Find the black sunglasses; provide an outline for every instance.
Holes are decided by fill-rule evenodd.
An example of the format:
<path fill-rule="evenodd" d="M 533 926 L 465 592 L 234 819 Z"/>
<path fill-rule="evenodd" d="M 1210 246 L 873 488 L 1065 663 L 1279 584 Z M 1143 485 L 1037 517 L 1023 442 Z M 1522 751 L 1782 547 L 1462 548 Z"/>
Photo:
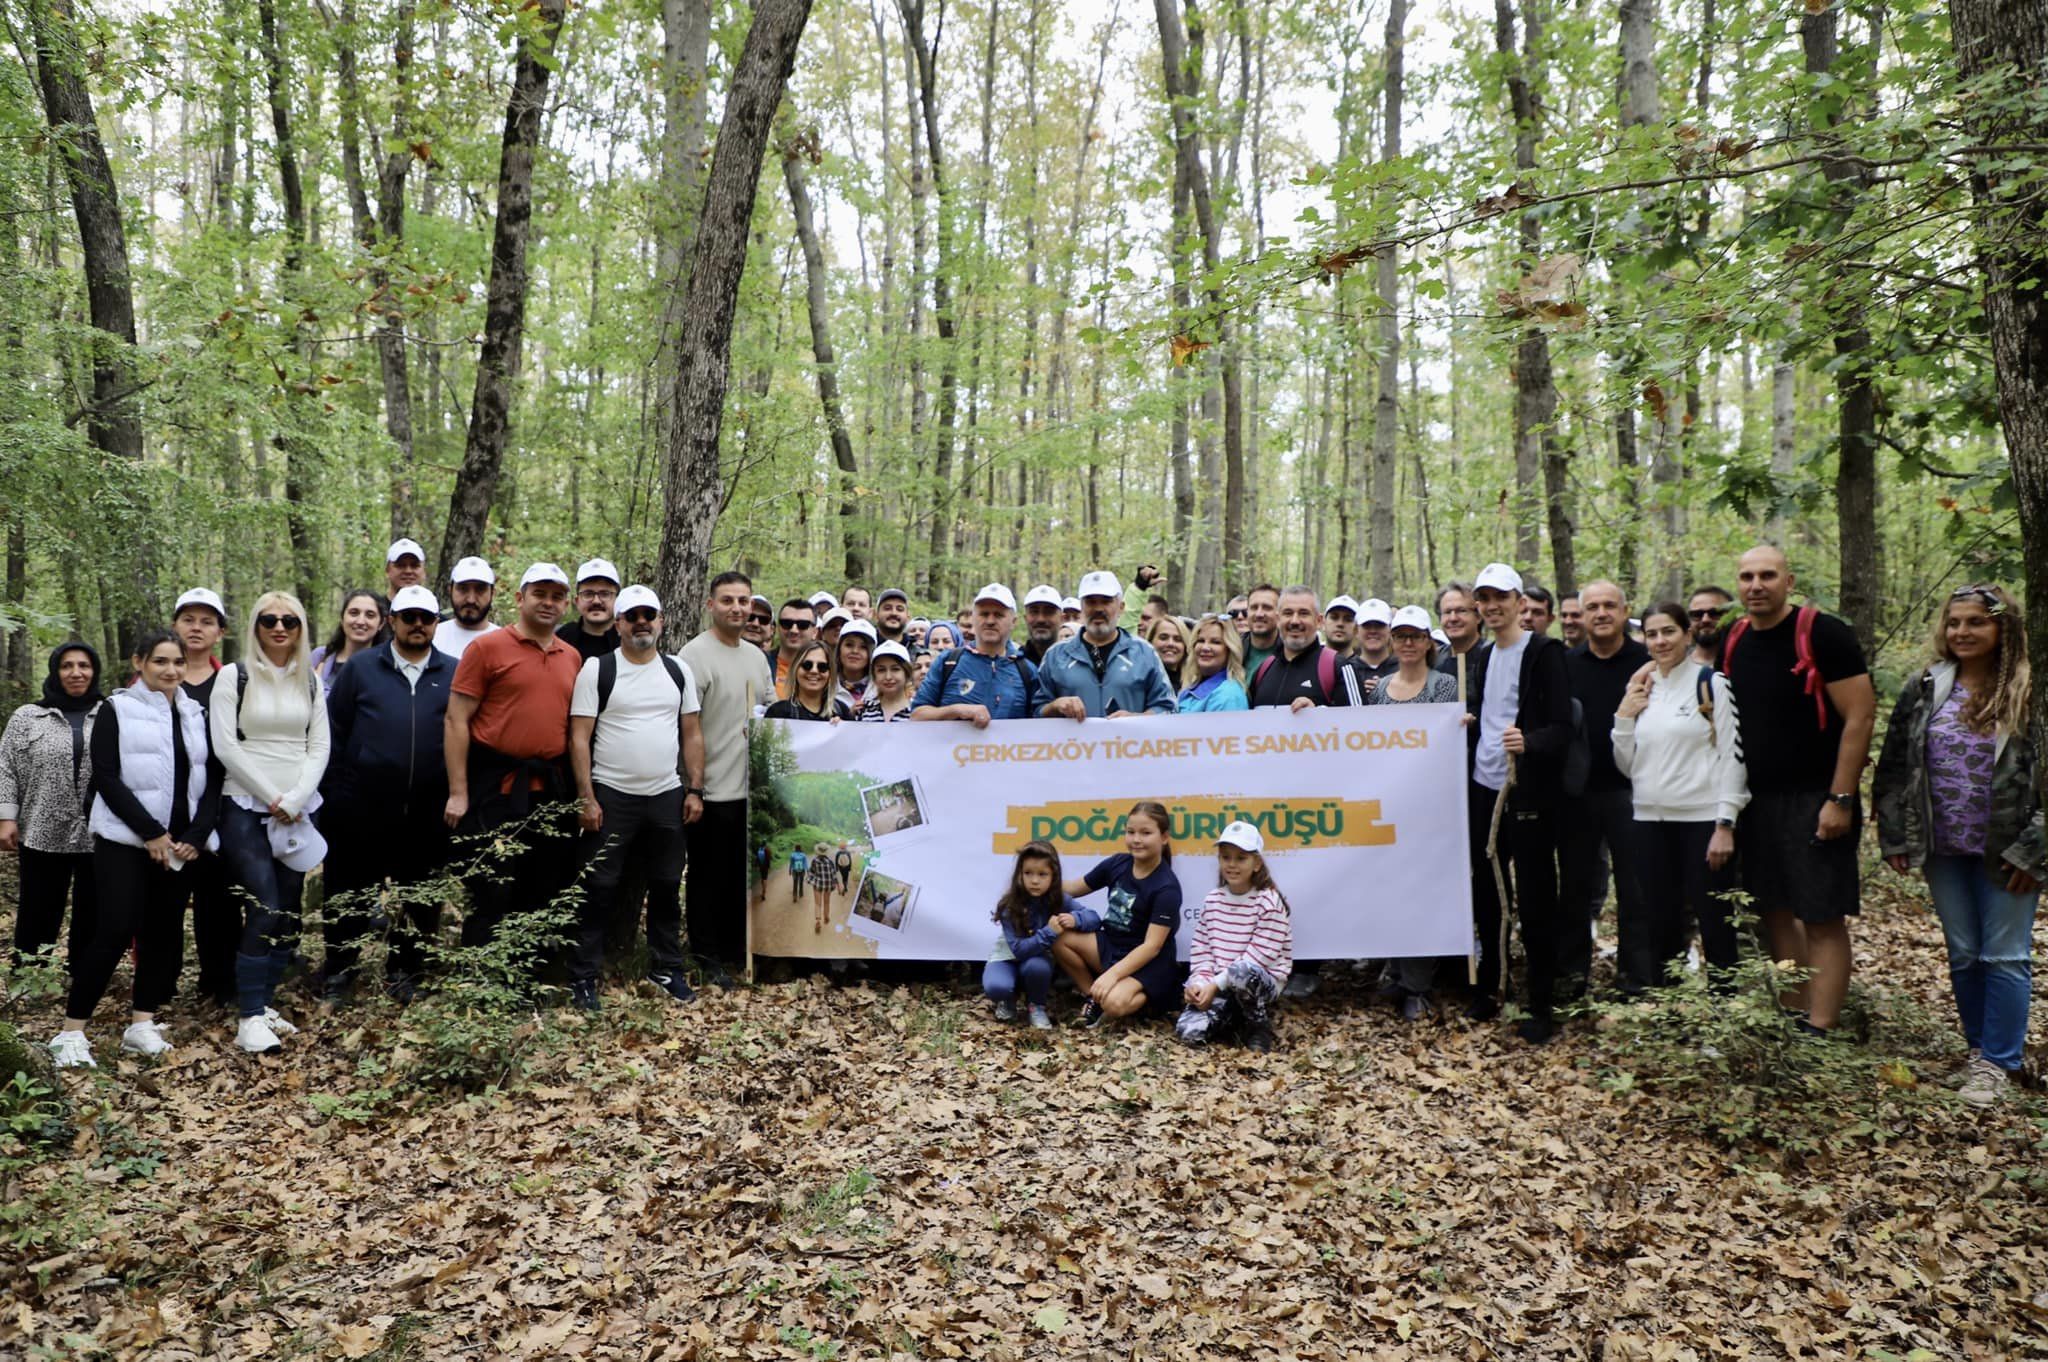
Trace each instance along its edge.
<path fill-rule="evenodd" d="M 1244 610 L 1233 610 L 1228 613 L 1228 618 L 1235 620 L 1240 620 L 1248 618 L 1248 611 Z"/>
<path fill-rule="evenodd" d="M 799 632 L 809 630 L 814 622 L 807 620 L 796 620 L 785 618 L 778 621 L 779 627 L 786 632 Z"/>
<path fill-rule="evenodd" d="M 297 615 L 260 614 L 255 621 L 261 629 L 276 629 L 281 628 L 289 632 L 298 630 L 303 623 Z"/>
<path fill-rule="evenodd" d="M 830 664 L 818 662 L 806 661 L 798 664 L 797 670 L 804 672 L 826 673 L 830 671 Z"/>
<path fill-rule="evenodd" d="M 775 623 L 774 616 L 767 614 L 753 614 L 748 617 L 751 623 L 763 625 L 771 625 Z"/>
<path fill-rule="evenodd" d="M 401 622 L 414 625 L 437 623 L 437 616 L 432 612 L 414 609 L 407 609 L 394 612 L 394 618 Z"/>
<path fill-rule="evenodd" d="M 1696 622 L 1716 619 L 1724 613 L 1726 607 L 1703 609 L 1693 609 L 1688 612 L 1689 618 Z"/>
<path fill-rule="evenodd" d="M 658 617 L 658 611 L 648 607 L 636 607 L 621 613 L 621 618 L 627 623 L 650 623 Z"/>

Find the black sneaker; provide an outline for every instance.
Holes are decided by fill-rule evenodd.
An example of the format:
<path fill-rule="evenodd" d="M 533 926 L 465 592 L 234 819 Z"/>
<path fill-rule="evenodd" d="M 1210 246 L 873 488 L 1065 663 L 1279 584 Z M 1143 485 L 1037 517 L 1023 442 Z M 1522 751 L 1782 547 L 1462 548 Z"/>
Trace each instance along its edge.
<path fill-rule="evenodd" d="M 572 1005 L 578 1009 L 595 1015 L 602 1010 L 596 981 L 590 980 L 572 981 L 570 987 Z"/>
<path fill-rule="evenodd" d="M 1522 1040 L 1532 1045 L 1540 1046 L 1549 1043 L 1556 1035 L 1556 1024 L 1553 1018 L 1547 1014 L 1528 1017 L 1517 1026 L 1517 1033 Z"/>
<path fill-rule="evenodd" d="M 351 991 L 353 982 L 352 976 L 346 972 L 327 976 L 323 981 L 322 988 L 323 1001 L 328 1005 L 337 1006 L 345 1003 Z"/>
<path fill-rule="evenodd" d="M 1429 1003 L 1423 995 L 1410 993 L 1403 997 L 1400 1004 L 1400 1015 L 1405 1022 L 1412 1023 L 1421 1021 L 1430 1012 Z"/>
<path fill-rule="evenodd" d="M 680 973 L 652 972 L 648 976 L 649 980 L 659 987 L 678 1003 L 686 1003 L 694 1001 L 697 996 L 696 992 Z"/>
<path fill-rule="evenodd" d="M 1080 1026 L 1091 1028 L 1099 1027 L 1105 1021 L 1105 1015 L 1094 999 L 1090 998 L 1083 1003 L 1078 1019 Z"/>
<path fill-rule="evenodd" d="M 418 983 L 417 976 L 403 972 L 395 972 L 388 975 L 385 986 L 385 992 L 390 999 L 402 1006 L 410 1003 L 417 993 Z"/>
<path fill-rule="evenodd" d="M 1255 1053 L 1269 1053 L 1275 1048 L 1275 1038 L 1270 1026 L 1265 1024 L 1256 1024 L 1249 1029 L 1243 1041 L 1244 1048 Z"/>
<path fill-rule="evenodd" d="M 1500 1010 L 1500 1003 L 1490 995 L 1473 998 L 1466 1006 L 1465 1014 L 1469 1020 L 1482 1023 L 1491 1021 L 1498 1017 Z"/>

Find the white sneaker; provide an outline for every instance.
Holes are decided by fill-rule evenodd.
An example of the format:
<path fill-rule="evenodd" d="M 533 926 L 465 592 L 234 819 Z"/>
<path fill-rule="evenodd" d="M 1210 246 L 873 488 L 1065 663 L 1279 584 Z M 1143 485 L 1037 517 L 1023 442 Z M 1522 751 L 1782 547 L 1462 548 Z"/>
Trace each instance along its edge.
<path fill-rule="evenodd" d="M 152 1020 L 132 1023 L 125 1031 L 120 1042 L 120 1049 L 125 1052 L 151 1058 L 162 1056 L 173 1049 L 159 1024 Z"/>
<path fill-rule="evenodd" d="M 1049 1013 L 1046 1007 L 1039 1005 L 1030 1005 L 1028 1013 L 1030 1026 L 1034 1029 L 1041 1030 L 1050 1030 L 1053 1026 Z"/>
<path fill-rule="evenodd" d="M 236 1046 L 245 1052 L 255 1054 L 271 1053 L 281 1049 L 281 1042 L 266 1018 L 262 1016 L 242 1017 L 238 1024 L 235 1042 Z"/>
<path fill-rule="evenodd" d="M 274 1008 L 266 1007 L 263 1016 L 271 1031 L 278 1037 L 298 1034 L 299 1028 L 281 1016 Z"/>
<path fill-rule="evenodd" d="M 83 1067 L 97 1068 L 88 1040 L 82 1031 L 68 1030 L 57 1033 L 48 1045 L 57 1068 Z"/>
<path fill-rule="evenodd" d="M 1958 1097 L 1974 1106 L 1987 1107 L 1996 1103 L 2003 1095 L 2010 1079 L 2006 1070 L 1981 1056 L 1971 1062 L 1969 1075 L 1957 1092 Z"/>

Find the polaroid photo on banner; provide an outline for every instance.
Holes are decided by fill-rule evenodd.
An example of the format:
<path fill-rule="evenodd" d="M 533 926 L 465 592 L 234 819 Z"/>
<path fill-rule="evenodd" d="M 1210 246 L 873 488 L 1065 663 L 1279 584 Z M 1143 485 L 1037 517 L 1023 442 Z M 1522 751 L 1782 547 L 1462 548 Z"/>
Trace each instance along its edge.
<path fill-rule="evenodd" d="M 865 868 L 861 882 L 855 894 L 848 925 L 855 935 L 878 941 L 891 939 L 907 927 L 918 893 L 917 888 L 871 868 Z"/>
<path fill-rule="evenodd" d="M 927 827 L 926 807 L 918 780 L 913 776 L 896 780 L 865 787 L 860 792 L 870 840 L 878 846 L 884 838 Z"/>

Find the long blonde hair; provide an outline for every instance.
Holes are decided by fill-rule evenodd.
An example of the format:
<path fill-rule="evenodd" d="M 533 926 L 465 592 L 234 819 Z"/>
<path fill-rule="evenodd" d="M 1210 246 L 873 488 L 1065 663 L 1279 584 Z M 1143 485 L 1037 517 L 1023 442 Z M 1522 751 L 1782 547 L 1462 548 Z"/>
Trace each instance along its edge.
<path fill-rule="evenodd" d="M 2028 722 L 2031 696 L 2031 677 L 2024 617 L 2018 600 L 1998 585 L 1970 585 L 1954 591 L 1933 620 L 1931 648 L 1936 659 L 1956 663 L 1946 637 L 1946 627 L 1952 607 L 1963 602 L 1976 604 L 1992 618 L 1999 634 L 1993 666 L 1993 685 L 1985 692 L 1971 694 L 1963 710 L 1964 721 L 1979 733 L 1996 729 L 2011 734 L 2024 734 Z"/>
<path fill-rule="evenodd" d="M 245 670 L 249 663 L 260 661 L 269 669 L 268 657 L 259 639 L 258 616 L 263 613 L 286 613 L 297 616 L 300 621 L 288 667 L 296 664 L 302 678 L 310 667 L 310 648 L 311 621 L 302 603 L 289 592 L 272 590 L 261 595 L 247 613 L 242 655 Z M 264 675 L 263 671 L 250 671 L 252 681 Z"/>
<path fill-rule="evenodd" d="M 1189 638 L 1187 670 L 1190 685 L 1200 681 L 1200 671 L 1195 662 L 1195 648 L 1203 631 L 1212 626 L 1219 629 L 1226 656 L 1224 671 L 1228 678 L 1241 686 L 1246 686 L 1242 641 L 1233 623 L 1224 616 L 1205 616 L 1196 626 Z"/>
<path fill-rule="evenodd" d="M 1162 615 L 1155 618 L 1145 635 L 1144 641 L 1152 645 L 1156 653 L 1158 636 L 1163 629 L 1171 629 L 1180 639 L 1183 649 L 1181 666 L 1167 674 L 1176 693 L 1194 681 L 1193 647 L 1191 634 L 1183 623 L 1174 615 Z"/>

